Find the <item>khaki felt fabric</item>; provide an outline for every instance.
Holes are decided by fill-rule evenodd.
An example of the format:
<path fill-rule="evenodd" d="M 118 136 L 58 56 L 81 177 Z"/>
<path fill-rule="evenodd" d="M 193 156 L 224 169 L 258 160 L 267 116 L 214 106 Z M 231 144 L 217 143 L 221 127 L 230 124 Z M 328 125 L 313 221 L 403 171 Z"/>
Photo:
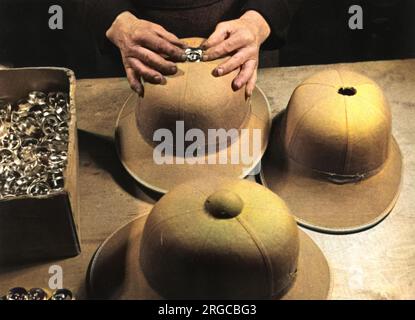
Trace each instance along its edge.
<path fill-rule="evenodd" d="M 124 299 L 192 298 L 219 299 L 245 299 L 249 298 L 266 299 L 272 298 L 274 293 L 281 293 L 278 298 L 297 299 L 326 299 L 330 288 L 330 276 L 327 262 L 319 249 L 303 232 L 299 231 L 284 202 L 272 193 L 261 186 L 250 181 L 215 178 L 202 184 L 201 180 L 188 183 L 178 187 L 163 197 L 156 205 L 148 217 L 138 218 L 113 234 L 98 250 L 92 262 L 89 277 L 89 283 L 93 292 L 102 294 L 103 298 Z M 215 218 L 206 211 L 204 204 L 209 195 L 218 190 L 231 190 L 241 197 L 245 206 L 237 218 L 223 219 Z M 109 269 L 117 261 L 125 262 L 121 268 L 115 268 L 116 272 L 108 273 Z M 292 277 L 298 267 L 297 277 Z"/>
<path fill-rule="evenodd" d="M 271 143 L 264 157 L 261 176 L 264 184 L 284 199 L 302 225 L 321 231 L 338 233 L 359 231 L 370 227 L 381 221 L 392 209 L 397 199 L 401 183 L 402 167 L 402 157 L 398 146 L 391 134 L 391 114 L 387 103 L 379 87 L 371 80 L 361 75 L 343 70 L 330 70 L 318 74 L 307 80 L 297 88 L 292 97 L 286 112 L 275 120 L 271 134 Z M 319 171 L 339 175 L 367 174 L 363 180 L 339 184 L 330 181 Z M 352 87 L 356 89 L 356 96 L 344 96 L 337 93 L 340 87 Z"/>
<path fill-rule="evenodd" d="M 242 178 L 249 174 L 254 167 L 258 164 L 268 144 L 269 132 L 271 126 L 269 106 L 265 96 L 257 87 L 251 99 L 252 111 L 246 122 L 245 129 L 246 139 L 236 139 L 234 144 L 214 155 L 206 151 L 205 156 L 201 156 L 195 159 L 195 164 L 177 164 L 178 160 L 173 156 L 173 164 L 155 164 L 153 157 L 154 145 L 145 140 L 137 128 L 134 113 L 139 98 L 134 94 L 130 97 L 121 111 L 116 128 L 116 141 L 117 151 L 122 162 L 127 171 L 139 182 L 150 189 L 164 194 L 174 186 L 187 180 L 211 174 L 215 174 Z M 260 130 L 261 147 L 256 153 L 253 145 L 255 130 Z M 244 158 L 242 152 L 237 156 L 238 162 L 232 163 L 232 151 L 241 150 L 249 150 L 249 158 Z M 215 159 L 214 164 L 207 164 L 209 156 Z M 226 163 L 220 162 L 226 154 Z M 204 163 L 199 163 L 202 159 Z"/>
<path fill-rule="evenodd" d="M 271 125 L 268 104 L 265 97 L 262 92 L 256 89 L 252 97 L 252 102 L 253 111 L 246 126 L 249 139 L 239 139 L 234 143 L 239 145 L 239 150 L 252 150 L 254 134 L 254 129 L 260 129 L 262 133 L 261 138 L 261 149 L 259 154 L 255 154 L 250 162 L 243 162 L 240 155 L 238 164 L 231 163 L 232 147 L 220 152 L 227 155 L 228 160 L 226 164 L 220 164 L 220 154 L 214 155 L 217 164 L 207 164 L 207 157 L 210 156 L 207 152 L 203 158 L 206 164 L 176 164 L 178 160 L 174 159 L 174 164 L 158 164 L 154 162 L 153 156 L 154 146 L 146 141 L 140 133 L 137 128 L 134 115 L 134 111 L 138 98 L 135 94 L 130 97 L 123 108 L 117 123 L 116 134 L 116 145 L 119 156 L 124 166 L 131 175 L 140 183 L 149 188 L 158 192 L 165 193 L 174 186 L 191 179 L 212 174 L 243 178 L 253 169 L 260 160 L 268 144 L 269 132 Z M 249 142 L 249 145 L 243 142 Z M 254 154 L 250 151 L 250 155 Z"/>
<path fill-rule="evenodd" d="M 391 133 L 391 117 L 389 107 L 379 87 L 371 80 L 361 75 L 342 69 L 335 69 L 322 72 L 312 77 L 296 88 L 287 108 L 287 118 L 286 129 L 284 133 L 284 143 L 288 154 L 291 158 L 308 167 L 325 172 L 348 175 L 363 173 L 377 169 L 386 161 Z M 354 88 L 357 93 L 352 96 L 341 95 L 337 92 L 341 88 Z"/>
<path fill-rule="evenodd" d="M 213 70 L 223 59 L 210 62 L 189 63 L 189 62 L 178 64 L 178 73 L 171 77 L 167 77 L 167 84 L 157 86 L 146 83 L 144 98 L 140 98 L 135 94 L 130 96 L 120 112 L 116 125 L 116 145 L 119 156 L 126 169 L 138 182 L 155 191 L 165 193 L 173 187 L 187 180 L 212 174 L 243 178 L 250 173 L 259 162 L 267 146 L 271 124 L 270 108 L 265 96 L 259 88 L 255 89 L 253 95 L 249 100 L 245 100 L 244 88 L 234 93 L 231 87 L 231 82 L 237 71 L 224 77 L 215 77 L 211 74 Z M 156 164 L 153 158 L 154 147 L 160 142 L 153 142 L 153 135 L 156 130 L 163 128 L 171 130 L 175 142 L 176 134 L 175 129 L 177 121 L 184 121 L 185 130 L 192 129 L 201 129 L 205 134 L 205 156 L 198 156 L 197 163 L 187 164 L 179 164 L 174 151 L 173 164 Z M 234 129 L 240 133 L 233 146 L 229 143 L 227 149 L 218 150 L 217 154 L 209 154 L 208 139 L 206 135 L 208 129 Z M 254 148 L 254 133 L 260 129 L 260 148 Z M 186 39 L 190 46 L 198 46 L 202 40 L 198 38 Z M 235 162 L 232 154 L 238 146 L 240 151 Z M 214 164 L 208 164 L 208 157 L 215 158 Z M 248 138 L 244 140 L 242 134 L 244 128 Z M 226 156 L 227 162 L 220 161 Z M 246 157 L 249 152 L 250 159 Z"/>
<path fill-rule="evenodd" d="M 175 133 L 176 121 L 184 121 L 185 131 L 196 128 L 200 129 L 207 137 L 208 129 L 222 128 L 228 130 L 233 128 L 238 129 L 244 125 L 250 113 L 249 101 L 245 100 L 245 90 L 234 92 L 230 85 L 233 79 L 237 76 L 238 69 L 225 76 L 216 78 L 211 73 L 215 67 L 226 59 L 220 59 L 212 62 L 186 63 L 178 64 L 179 72 L 175 75 L 167 78 L 167 85 L 155 85 L 145 82 L 145 94 L 144 99 L 140 99 L 136 112 L 137 125 L 143 137 L 149 142 L 153 144 L 153 133 L 160 128 L 166 128 Z"/>
<path fill-rule="evenodd" d="M 272 296 L 274 292 L 278 292 L 291 281 L 290 274 L 294 272 L 298 253 L 298 236 L 296 224 L 283 202 L 269 191 L 253 183 L 236 180 L 206 179 L 201 186 L 201 180 L 196 180 L 177 187 L 159 201 L 149 217 L 143 236 L 141 253 L 143 270 L 152 286 L 166 298 L 204 297 L 219 298 L 248 298 L 253 297 L 264 298 Z M 205 204 L 206 199 L 217 190 L 227 190 L 239 195 L 244 205 L 242 212 L 235 219 L 217 219 L 206 211 Z"/>

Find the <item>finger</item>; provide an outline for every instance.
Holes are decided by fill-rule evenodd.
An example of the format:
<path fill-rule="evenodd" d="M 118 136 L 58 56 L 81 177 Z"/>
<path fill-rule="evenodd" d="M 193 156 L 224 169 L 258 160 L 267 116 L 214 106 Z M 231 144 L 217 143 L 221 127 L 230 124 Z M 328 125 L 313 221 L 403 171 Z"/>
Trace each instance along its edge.
<path fill-rule="evenodd" d="M 179 47 L 174 45 L 161 37 L 155 34 L 147 36 L 143 39 L 143 46 L 149 49 L 154 52 L 165 55 L 170 58 L 177 61 L 185 61 L 187 57 L 186 56 L 183 49 L 179 48 Z"/>
<path fill-rule="evenodd" d="M 188 47 L 185 43 L 180 40 L 177 36 L 170 32 L 169 32 L 162 27 L 160 25 L 157 29 L 156 27 L 156 33 L 161 37 L 168 41 L 174 45 L 178 46 L 180 48 L 184 49 Z"/>
<path fill-rule="evenodd" d="M 216 28 L 214 32 L 210 35 L 210 37 L 201 44 L 201 48 L 204 50 L 208 50 L 207 49 L 217 45 L 227 38 L 229 34 L 228 29 L 226 21 L 225 23 L 219 23 Z"/>
<path fill-rule="evenodd" d="M 233 89 L 236 91 L 243 87 L 248 81 L 252 76 L 256 70 L 257 64 L 256 60 L 248 60 L 247 62 L 242 65 L 240 73 L 238 75 L 234 80 L 232 84 Z"/>
<path fill-rule="evenodd" d="M 133 90 L 139 94 L 142 97 L 144 92 L 143 87 L 139 78 L 136 74 L 132 68 L 128 67 L 127 69 L 126 67 L 126 75 L 131 88 Z"/>
<path fill-rule="evenodd" d="M 137 58 L 145 64 L 151 68 L 156 70 L 165 75 L 172 75 L 176 73 L 177 69 L 176 65 L 172 62 L 166 60 L 158 54 L 155 53 L 143 47 L 136 46 L 131 50 L 130 55 L 131 58 Z"/>
<path fill-rule="evenodd" d="M 129 65 L 147 82 L 154 84 L 161 84 L 166 82 L 165 78 L 157 71 L 149 67 L 140 61 L 140 60 L 132 58 L 128 58 Z"/>
<path fill-rule="evenodd" d="M 254 73 L 248 81 L 246 87 L 246 96 L 247 98 L 252 96 L 253 92 L 254 91 L 257 79 L 257 68 L 254 72 Z"/>
<path fill-rule="evenodd" d="M 213 60 L 232 54 L 235 50 L 239 49 L 245 45 L 243 38 L 240 34 L 236 33 L 232 34 L 229 38 L 214 46 L 207 49 L 204 53 L 208 60 Z"/>
<path fill-rule="evenodd" d="M 241 50 L 227 60 L 216 68 L 214 69 L 213 74 L 216 76 L 222 76 L 227 74 L 233 71 L 238 68 L 242 65 L 248 60 L 249 54 L 249 50 Z"/>

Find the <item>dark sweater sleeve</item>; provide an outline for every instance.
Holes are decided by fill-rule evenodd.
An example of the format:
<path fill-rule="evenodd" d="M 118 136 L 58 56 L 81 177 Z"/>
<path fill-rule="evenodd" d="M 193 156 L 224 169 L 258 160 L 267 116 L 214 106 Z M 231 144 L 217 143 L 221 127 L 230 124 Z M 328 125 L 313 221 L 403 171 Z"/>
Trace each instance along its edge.
<path fill-rule="evenodd" d="M 87 0 L 86 3 L 86 22 L 98 44 L 99 49 L 104 53 L 109 53 L 113 51 L 114 47 L 106 37 L 106 32 L 110 27 L 117 16 L 124 11 L 129 11 L 134 12 L 134 7 L 130 0 Z"/>
<path fill-rule="evenodd" d="M 270 26 L 271 32 L 270 36 L 264 43 L 262 47 L 264 49 L 277 49 L 282 47 L 285 43 L 290 23 L 294 14 L 302 0 L 247 0 L 242 9 L 243 13 L 249 10 L 254 10 L 261 14 Z"/>

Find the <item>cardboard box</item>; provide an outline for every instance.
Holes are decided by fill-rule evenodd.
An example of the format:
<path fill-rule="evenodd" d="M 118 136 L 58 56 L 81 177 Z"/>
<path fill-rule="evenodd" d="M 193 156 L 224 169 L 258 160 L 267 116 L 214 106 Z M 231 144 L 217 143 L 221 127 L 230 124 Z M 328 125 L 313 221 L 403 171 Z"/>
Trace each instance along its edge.
<path fill-rule="evenodd" d="M 18 262 L 39 261 L 78 255 L 80 251 L 80 241 L 78 236 L 79 202 L 77 182 L 78 174 L 78 150 L 75 99 L 75 77 L 71 70 L 60 68 L 22 68 L 0 70 L 0 99 L 13 102 L 25 97 L 32 91 L 54 92 L 59 91 L 68 93 L 69 97 L 71 118 L 69 124 L 69 139 L 67 164 L 64 174 L 64 186 L 63 191 L 49 195 L 38 197 L 23 196 L 16 198 L 0 200 L 0 265 Z"/>

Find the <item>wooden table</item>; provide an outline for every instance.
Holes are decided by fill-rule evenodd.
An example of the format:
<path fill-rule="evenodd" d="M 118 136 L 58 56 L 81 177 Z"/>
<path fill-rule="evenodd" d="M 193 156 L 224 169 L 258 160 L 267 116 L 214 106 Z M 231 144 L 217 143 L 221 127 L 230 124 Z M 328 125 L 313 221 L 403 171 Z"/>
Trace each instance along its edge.
<path fill-rule="evenodd" d="M 306 231 L 318 244 L 326 255 L 331 267 L 333 282 L 332 299 L 415 299 L 415 92 L 415 60 L 398 61 L 370 62 L 347 64 L 348 68 L 363 73 L 377 81 L 384 90 L 391 104 L 393 115 L 393 131 L 404 155 L 404 181 L 401 194 L 396 206 L 389 217 L 377 226 L 367 231 L 350 235 L 326 235 L 310 231 Z M 47 287 L 49 279 L 49 267 L 56 264 L 63 268 L 63 285 L 73 290 L 78 298 L 86 298 L 85 277 L 90 259 L 101 242 L 117 228 L 128 222 L 138 214 L 148 212 L 154 202 L 135 182 L 120 165 L 114 149 L 113 136 L 115 120 L 121 106 L 131 92 L 125 79 L 111 79 L 89 79 L 77 81 L 77 98 L 80 156 L 81 237 L 82 241 L 82 254 L 78 257 L 44 263 L 10 267 L 0 269 L 0 293 L 4 293 L 12 286 L 39 287 Z M 294 89 L 303 79 L 328 66 L 308 66 L 302 67 L 264 69 L 259 72 L 258 84 L 265 92 L 275 115 L 286 106 Z"/>

